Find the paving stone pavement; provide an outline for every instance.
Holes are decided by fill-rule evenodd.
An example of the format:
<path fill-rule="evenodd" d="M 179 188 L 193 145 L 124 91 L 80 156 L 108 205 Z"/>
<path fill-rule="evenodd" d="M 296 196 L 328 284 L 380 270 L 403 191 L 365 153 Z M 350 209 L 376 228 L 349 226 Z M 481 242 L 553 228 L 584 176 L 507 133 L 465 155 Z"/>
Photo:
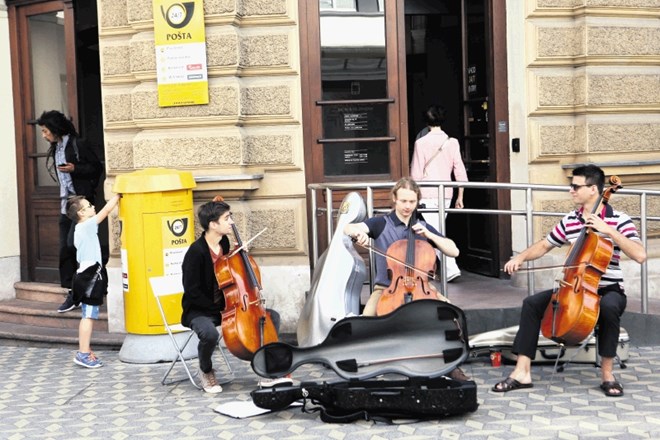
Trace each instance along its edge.
<path fill-rule="evenodd" d="M 106 366 L 95 370 L 84 369 L 72 363 L 73 351 L 66 349 L 1 346 L 0 351 L 0 438 L 9 440 L 30 439 L 261 439 L 296 439 L 319 438 L 346 439 L 584 439 L 660 439 L 660 374 L 660 352 L 657 347 L 630 347 L 627 368 L 615 372 L 625 388 L 625 397 L 607 398 L 599 389 L 599 370 L 592 365 L 574 364 L 552 378 L 552 366 L 534 366 L 533 371 L 534 388 L 502 394 L 490 392 L 490 387 L 509 372 L 511 367 L 494 368 L 487 357 L 472 358 L 462 369 L 477 382 L 479 409 L 475 412 L 442 420 L 392 425 L 362 421 L 349 424 L 325 424 L 314 414 L 306 414 L 295 408 L 245 419 L 235 419 L 214 412 L 214 408 L 225 402 L 250 400 L 250 392 L 257 387 L 257 378 L 247 363 L 231 357 L 230 361 L 236 377 L 219 395 L 209 395 L 195 389 L 187 381 L 168 386 L 161 386 L 160 379 L 167 366 L 163 364 L 130 364 L 121 362 L 114 351 L 97 353 Z M 317 365 L 306 365 L 293 372 L 296 380 L 337 379 L 333 371 Z"/>

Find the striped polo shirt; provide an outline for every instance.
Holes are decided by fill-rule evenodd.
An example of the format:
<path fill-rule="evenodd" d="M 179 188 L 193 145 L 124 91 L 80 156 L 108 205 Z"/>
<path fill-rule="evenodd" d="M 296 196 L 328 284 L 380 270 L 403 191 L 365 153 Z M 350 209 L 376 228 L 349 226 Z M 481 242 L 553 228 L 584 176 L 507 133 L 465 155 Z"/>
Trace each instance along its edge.
<path fill-rule="evenodd" d="M 552 245 L 559 247 L 567 243 L 574 243 L 578 238 L 580 233 L 584 226 L 583 213 L 583 207 L 578 210 L 574 210 L 567 214 L 553 229 L 546 238 Z M 605 205 L 602 209 L 599 215 L 607 224 L 613 227 L 624 236 L 635 241 L 640 241 L 639 235 L 635 225 L 631 219 L 627 214 L 614 210 L 609 205 Z M 620 265 L 620 261 L 621 249 L 614 243 L 613 255 L 606 271 L 600 278 L 599 288 L 617 283 L 623 288 L 623 274 Z M 607 235 L 602 237 L 612 241 Z"/>

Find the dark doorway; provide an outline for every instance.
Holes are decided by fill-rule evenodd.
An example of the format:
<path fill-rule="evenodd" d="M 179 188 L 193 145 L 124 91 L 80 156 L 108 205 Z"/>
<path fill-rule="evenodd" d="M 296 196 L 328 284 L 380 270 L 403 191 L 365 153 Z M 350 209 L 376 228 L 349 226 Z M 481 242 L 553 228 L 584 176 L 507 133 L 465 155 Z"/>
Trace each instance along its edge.
<path fill-rule="evenodd" d="M 450 136 L 458 139 L 469 180 L 476 182 L 492 182 L 508 180 L 508 145 L 506 111 L 506 82 L 499 80 L 500 88 L 504 90 L 504 99 L 499 95 L 496 107 L 494 64 L 498 55 L 494 42 L 505 41 L 503 34 L 494 35 L 493 19 L 503 13 L 503 6 L 494 6 L 490 0 L 405 0 L 406 63 L 408 131 L 409 154 L 412 158 L 416 136 L 425 126 L 422 113 L 432 104 L 442 104 L 447 112 L 447 119 L 441 128 Z M 498 278 L 501 255 L 510 252 L 510 233 L 501 234 L 508 229 L 509 219 L 477 214 L 451 213 L 447 218 L 447 235 L 455 241 L 462 251 L 458 261 L 460 268 Z M 500 198 L 496 192 L 483 189 L 466 189 L 464 196 L 465 208 L 480 209 L 493 209 L 509 206 L 508 194 Z M 498 136 L 497 129 L 503 128 L 503 136 Z M 502 119 L 499 124 L 495 124 L 495 119 Z"/>
<path fill-rule="evenodd" d="M 104 131 L 102 110 L 101 77 L 98 28 L 97 1 L 75 0 L 74 4 L 77 74 L 77 90 L 79 111 L 77 126 L 80 134 L 90 147 L 94 148 L 96 154 L 105 166 Z M 108 258 L 109 254 L 108 221 L 100 223 L 98 233 L 104 258 Z M 95 205 L 98 212 L 105 204 L 103 184 L 106 178 L 105 173 L 100 178 L 96 193 Z"/>
<path fill-rule="evenodd" d="M 451 136 L 462 140 L 462 119 L 461 96 L 462 83 L 461 66 L 461 44 L 460 3 L 453 1 L 441 1 L 431 2 L 408 0 L 406 4 L 406 74 L 407 78 L 409 142 L 409 156 L 412 157 L 413 147 L 417 133 L 425 127 L 423 112 L 429 105 L 442 104 L 447 110 L 447 119 L 442 129 Z"/>

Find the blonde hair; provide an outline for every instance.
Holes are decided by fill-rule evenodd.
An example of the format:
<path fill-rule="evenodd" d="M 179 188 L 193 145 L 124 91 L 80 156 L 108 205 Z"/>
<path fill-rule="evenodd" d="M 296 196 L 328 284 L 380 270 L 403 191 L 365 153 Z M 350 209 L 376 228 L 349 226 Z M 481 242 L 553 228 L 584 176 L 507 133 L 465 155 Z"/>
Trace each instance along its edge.
<path fill-rule="evenodd" d="M 417 196 L 418 202 L 421 200 L 421 192 L 420 188 L 416 182 L 412 178 L 408 177 L 404 177 L 399 180 L 392 189 L 391 193 L 394 199 L 396 199 L 399 189 L 407 189 L 415 192 Z"/>

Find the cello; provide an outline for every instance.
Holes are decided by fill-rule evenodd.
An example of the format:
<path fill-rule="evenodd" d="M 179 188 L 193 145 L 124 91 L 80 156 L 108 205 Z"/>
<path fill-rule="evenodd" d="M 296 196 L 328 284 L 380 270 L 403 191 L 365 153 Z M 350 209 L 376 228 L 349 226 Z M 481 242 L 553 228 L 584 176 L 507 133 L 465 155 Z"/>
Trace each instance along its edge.
<path fill-rule="evenodd" d="M 563 279 L 559 281 L 559 287 L 553 294 L 544 314 L 541 324 L 541 329 L 543 336 L 556 342 L 571 345 L 578 344 L 590 335 L 594 328 L 599 316 L 600 306 L 600 297 L 598 293 L 598 288 L 601 276 L 605 273 L 612 257 L 614 246 L 611 240 L 603 237 L 590 227 L 585 226 L 581 231 L 577 239 L 572 245 L 564 264 Z M 591 213 L 595 214 L 608 202 L 611 194 L 622 187 L 620 179 L 616 176 L 610 176 L 610 186 L 600 196 Z"/>
<path fill-rule="evenodd" d="M 222 313 L 222 321 L 221 328 L 227 349 L 235 356 L 240 359 L 249 361 L 260 347 L 266 344 L 278 341 L 277 332 L 271 319 L 264 306 L 265 302 L 262 295 L 261 278 L 259 269 L 256 263 L 244 248 L 236 225 L 232 223 L 232 230 L 237 243 L 237 248 L 228 254 L 220 257 L 216 262 L 214 268 L 219 287 L 223 292 L 225 299 L 225 309 Z"/>
<path fill-rule="evenodd" d="M 419 272 L 433 275 L 433 270 L 436 260 L 436 254 L 433 247 L 426 241 L 416 239 L 412 226 L 416 215 L 416 210 L 411 217 L 407 238 L 395 241 L 388 247 L 387 252 L 388 271 L 391 275 L 391 282 L 389 287 L 383 291 L 376 308 L 376 315 L 380 316 L 390 313 L 402 305 L 415 300 L 426 299 L 436 299 L 436 292 L 430 288 L 429 276 L 422 276 Z M 405 260 L 405 264 L 400 263 Z"/>

